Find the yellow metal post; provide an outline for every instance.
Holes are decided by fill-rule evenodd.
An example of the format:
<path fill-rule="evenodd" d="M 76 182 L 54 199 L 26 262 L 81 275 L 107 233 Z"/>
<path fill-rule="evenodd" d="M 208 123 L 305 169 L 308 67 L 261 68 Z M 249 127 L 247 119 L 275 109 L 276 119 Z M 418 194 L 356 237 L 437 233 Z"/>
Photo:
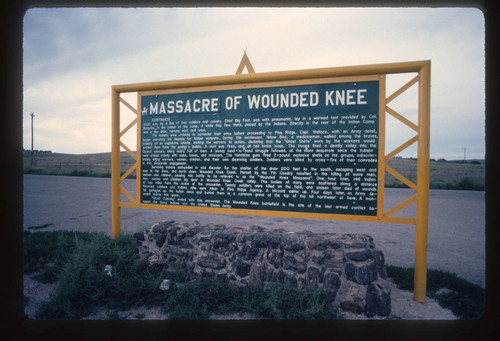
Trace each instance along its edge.
<path fill-rule="evenodd" d="M 385 135 L 386 117 L 385 112 L 386 102 L 385 98 L 386 94 L 386 75 L 380 75 L 379 79 L 379 131 L 378 170 L 378 177 L 377 212 L 377 218 L 379 221 L 383 218 L 384 212 L 384 199 L 385 191 L 384 193 L 385 183 Z"/>
<path fill-rule="evenodd" d="M 121 225 L 120 198 L 120 143 L 119 138 L 120 130 L 119 97 L 119 92 L 112 88 L 112 140 L 111 163 L 111 167 L 112 203 L 112 238 L 115 239 L 120 235 Z"/>
<path fill-rule="evenodd" d="M 420 71 L 419 90 L 418 132 L 419 132 L 418 142 L 417 181 L 417 201 L 416 224 L 415 264 L 414 283 L 414 300 L 421 303 L 425 302 L 426 296 L 427 270 L 427 258 L 428 224 L 429 192 L 429 177 L 430 153 L 429 154 L 430 132 L 430 61 L 424 63 Z"/>

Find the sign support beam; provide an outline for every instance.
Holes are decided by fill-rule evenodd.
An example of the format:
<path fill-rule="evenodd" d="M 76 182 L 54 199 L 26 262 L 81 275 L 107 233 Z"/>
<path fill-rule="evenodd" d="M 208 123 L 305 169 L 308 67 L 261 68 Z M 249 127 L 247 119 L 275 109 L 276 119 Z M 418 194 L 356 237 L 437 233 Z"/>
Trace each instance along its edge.
<path fill-rule="evenodd" d="M 112 88 L 112 161 L 111 165 L 112 191 L 112 238 L 115 239 L 120 235 L 121 225 L 120 195 L 120 125 L 119 102 L 119 92 Z"/>
<path fill-rule="evenodd" d="M 428 231 L 429 188 L 430 149 L 429 145 L 430 141 L 430 62 L 426 62 L 420 70 L 419 91 L 418 127 L 419 133 L 417 163 L 417 201 L 416 224 L 415 266 L 414 283 L 414 299 L 418 302 L 425 303 L 427 276 L 427 253 Z"/>

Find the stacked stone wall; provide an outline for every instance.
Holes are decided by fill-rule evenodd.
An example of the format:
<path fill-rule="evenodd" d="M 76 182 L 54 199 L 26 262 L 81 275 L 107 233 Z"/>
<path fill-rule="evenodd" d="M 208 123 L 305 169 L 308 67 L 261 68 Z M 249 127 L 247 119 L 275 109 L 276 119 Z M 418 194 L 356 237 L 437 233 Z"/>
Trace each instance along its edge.
<path fill-rule="evenodd" d="M 141 255 L 148 260 L 150 264 L 163 264 L 169 273 L 181 269 L 189 273 L 226 279 L 236 284 L 256 290 L 264 289 L 272 282 L 286 282 L 299 289 L 326 290 L 329 301 L 344 310 L 371 316 L 377 315 L 388 316 L 391 310 L 390 292 L 388 284 L 383 253 L 375 247 L 372 237 L 364 234 L 348 234 L 340 235 L 332 233 L 317 234 L 307 231 L 293 233 L 281 229 L 275 230 L 267 229 L 257 226 L 246 228 L 210 224 L 203 226 L 196 222 L 192 224 L 165 221 L 156 224 L 144 232 L 135 235 Z"/>

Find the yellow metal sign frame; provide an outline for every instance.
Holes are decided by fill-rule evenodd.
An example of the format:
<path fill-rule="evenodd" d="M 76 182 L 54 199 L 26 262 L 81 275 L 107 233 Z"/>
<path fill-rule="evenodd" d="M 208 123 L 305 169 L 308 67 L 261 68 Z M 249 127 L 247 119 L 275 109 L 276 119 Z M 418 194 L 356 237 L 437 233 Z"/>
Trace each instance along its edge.
<path fill-rule="evenodd" d="M 409 224 L 416 225 L 414 300 L 424 303 L 426 292 L 428 222 L 429 176 L 430 88 L 430 61 L 422 61 L 342 67 L 259 73 L 255 73 L 251 64 L 245 54 L 235 75 L 156 82 L 119 85 L 112 86 L 112 233 L 112 238 L 117 238 L 121 230 L 121 208 L 125 207 L 252 215 L 341 220 Z M 181 206 L 150 204 L 141 203 L 140 192 L 141 152 L 141 119 L 140 104 L 142 95 L 156 93 L 174 93 L 215 90 L 254 88 L 275 86 L 315 84 L 356 81 L 379 80 L 379 131 L 377 216 L 313 213 L 258 210 L 189 206 Z M 416 132 L 415 136 L 385 155 L 385 122 L 386 112 Z M 418 143 L 417 156 L 417 184 L 414 183 L 387 165 L 387 161 L 415 143 Z M 386 171 L 415 191 L 415 195 L 384 212 L 384 180 Z M 412 122 L 387 105 L 417 82 L 418 84 L 418 123 Z M 415 77 L 386 98 L 385 88 L 386 74 L 417 73 Z M 135 153 L 121 141 L 121 137 L 135 126 L 137 127 L 137 144 Z M 124 129 L 120 131 L 120 103 L 137 116 Z M 136 170 L 136 194 L 135 199 L 120 183 Z M 136 162 L 121 176 L 120 148 L 124 149 Z M 415 201 L 417 210 L 415 218 L 395 217 L 394 214 Z M 137 109 L 121 97 L 121 93 L 137 93 Z M 249 70 L 249 74 L 241 74 L 245 66 Z M 129 201 L 121 202 L 121 192 Z"/>

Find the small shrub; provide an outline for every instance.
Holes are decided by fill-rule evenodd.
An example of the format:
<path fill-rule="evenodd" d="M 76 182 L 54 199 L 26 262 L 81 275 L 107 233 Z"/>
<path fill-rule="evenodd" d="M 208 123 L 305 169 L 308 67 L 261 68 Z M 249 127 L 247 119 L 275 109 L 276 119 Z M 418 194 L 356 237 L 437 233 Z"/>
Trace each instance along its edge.
<path fill-rule="evenodd" d="M 23 173 L 26 174 L 44 174 L 44 173 L 43 169 L 34 167 L 25 167 Z"/>
<path fill-rule="evenodd" d="M 149 268 L 145 262 L 139 260 L 133 236 L 121 236 L 116 241 L 101 233 L 94 233 L 89 240 L 76 238 L 74 249 L 57 276 L 59 283 L 55 297 L 41 307 L 37 318 L 75 319 L 80 318 L 91 312 L 93 308 L 99 304 L 104 305 L 111 309 L 125 309 L 136 304 L 145 304 L 148 296 L 157 289 L 160 279 L 160 274 Z M 106 264 L 111 264 L 113 268 L 111 277 L 106 275 L 103 270 Z"/>
<path fill-rule="evenodd" d="M 89 170 L 74 170 L 70 172 L 66 175 L 72 176 L 89 177 L 97 177 L 101 176 L 99 174 Z"/>
<path fill-rule="evenodd" d="M 473 180 L 467 177 L 465 178 L 464 178 L 456 184 L 456 189 L 463 190 L 484 190 L 484 186 L 482 186 L 474 182 L 473 181 Z"/>

